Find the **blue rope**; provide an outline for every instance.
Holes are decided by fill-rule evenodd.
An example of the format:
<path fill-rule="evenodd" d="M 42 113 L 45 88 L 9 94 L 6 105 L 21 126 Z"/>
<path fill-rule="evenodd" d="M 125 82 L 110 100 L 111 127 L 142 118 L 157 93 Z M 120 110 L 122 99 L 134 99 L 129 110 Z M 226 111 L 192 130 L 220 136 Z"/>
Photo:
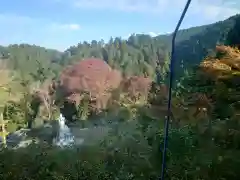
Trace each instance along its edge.
<path fill-rule="evenodd" d="M 161 180 L 164 180 L 164 176 L 166 165 L 166 153 L 168 140 L 169 124 L 171 112 L 172 91 L 173 80 L 174 72 L 175 48 L 175 41 L 177 33 L 182 22 L 186 13 L 191 2 L 191 0 L 187 0 L 187 2 L 180 18 L 173 34 L 172 41 L 171 62 L 170 60 L 170 74 L 169 83 L 168 100 L 168 110 L 167 117 L 165 122 L 164 143 L 162 159 L 162 165 L 161 176 Z"/>

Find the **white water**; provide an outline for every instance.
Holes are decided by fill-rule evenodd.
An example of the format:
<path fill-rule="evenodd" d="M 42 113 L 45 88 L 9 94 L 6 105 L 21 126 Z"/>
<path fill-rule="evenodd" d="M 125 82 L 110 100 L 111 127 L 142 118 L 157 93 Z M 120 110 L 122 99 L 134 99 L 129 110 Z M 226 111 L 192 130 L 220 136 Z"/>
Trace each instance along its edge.
<path fill-rule="evenodd" d="M 56 138 L 52 141 L 54 141 L 53 143 L 58 146 L 63 147 L 69 146 L 73 145 L 74 141 L 74 137 L 70 131 L 70 130 L 66 124 L 65 123 L 65 119 L 61 113 L 58 119 L 59 127 L 59 129 L 58 134 Z"/>

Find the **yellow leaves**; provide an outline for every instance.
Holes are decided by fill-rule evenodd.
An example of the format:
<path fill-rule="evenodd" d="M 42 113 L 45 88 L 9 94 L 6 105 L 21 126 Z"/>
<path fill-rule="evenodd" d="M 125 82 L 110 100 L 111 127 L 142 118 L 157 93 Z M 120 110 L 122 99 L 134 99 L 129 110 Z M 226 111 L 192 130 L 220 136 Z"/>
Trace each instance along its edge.
<path fill-rule="evenodd" d="M 225 56 L 234 57 L 239 57 L 240 51 L 239 49 L 235 47 L 226 46 L 220 45 L 222 46 L 216 46 L 216 51 L 219 53 L 221 53 L 225 55 Z"/>
<path fill-rule="evenodd" d="M 231 71 L 231 69 L 232 69 L 229 65 L 225 64 L 225 62 L 221 60 L 222 61 L 218 60 L 214 60 L 216 61 L 204 61 L 201 65 L 201 67 L 206 68 L 208 68 L 212 70 L 213 71 L 218 71 L 216 70 L 221 71 Z"/>
<path fill-rule="evenodd" d="M 212 57 L 206 57 L 205 59 L 200 65 L 201 70 L 211 77 L 215 78 L 215 79 L 219 80 L 223 78 L 230 78 L 233 76 L 231 75 L 236 75 L 240 74 L 240 50 L 236 49 L 238 48 L 234 48 L 227 46 L 216 46 L 216 52 L 217 52 L 216 56 Z"/>

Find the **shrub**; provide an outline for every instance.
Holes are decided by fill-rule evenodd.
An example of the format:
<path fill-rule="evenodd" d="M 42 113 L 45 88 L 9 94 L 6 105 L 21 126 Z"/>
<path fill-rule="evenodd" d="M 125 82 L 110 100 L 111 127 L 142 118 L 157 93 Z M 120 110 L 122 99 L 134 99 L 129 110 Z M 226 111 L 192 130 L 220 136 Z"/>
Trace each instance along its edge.
<path fill-rule="evenodd" d="M 159 130 L 159 122 L 155 121 L 148 121 L 151 123 L 145 124 L 145 132 L 139 129 L 140 124 L 133 120 L 131 123 L 125 123 L 113 129 L 103 143 L 92 146 L 83 146 L 79 148 L 61 150 L 54 147 L 42 145 L 37 145 L 15 151 L 9 150 L 4 150 L 0 152 L 0 172 L 5 172 L 0 175 L 0 179 L 32 179 L 36 180 L 45 179 L 107 179 L 120 179 L 124 180 L 128 179 L 135 180 L 157 179 L 160 175 L 163 137 L 163 131 Z M 196 129 L 190 126 L 180 129 L 172 129 L 169 134 L 169 148 L 167 152 L 167 167 L 166 171 L 167 179 L 190 179 L 197 180 L 202 179 L 206 180 L 219 179 L 240 179 L 239 175 L 240 155 L 239 150 L 231 148 L 225 148 L 204 136 L 200 136 Z"/>

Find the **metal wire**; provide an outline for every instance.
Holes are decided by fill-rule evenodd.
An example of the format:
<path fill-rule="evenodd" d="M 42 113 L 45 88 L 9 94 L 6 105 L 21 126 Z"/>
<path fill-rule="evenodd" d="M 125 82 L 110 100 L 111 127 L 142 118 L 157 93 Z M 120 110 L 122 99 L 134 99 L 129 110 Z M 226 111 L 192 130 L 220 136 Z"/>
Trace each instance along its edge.
<path fill-rule="evenodd" d="M 171 110 L 172 92 L 173 81 L 174 73 L 174 69 L 175 51 L 175 41 L 177 33 L 182 22 L 186 13 L 191 2 L 191 0 L 187 0 L 187 2 L 180 18 L 173 34 L 172 41 L 172 49 L 171 53 L 170 70 L 169 84 L 168 99 L 168 106 L 167 117 L 165 122 L 164 135 L 164 143 L 162 159 L 161 179 L 162 180 L 164 180 L 165 175 L 166 163 L 166 154 L 168 142 L 169 123 L 170 119 Z"/>

